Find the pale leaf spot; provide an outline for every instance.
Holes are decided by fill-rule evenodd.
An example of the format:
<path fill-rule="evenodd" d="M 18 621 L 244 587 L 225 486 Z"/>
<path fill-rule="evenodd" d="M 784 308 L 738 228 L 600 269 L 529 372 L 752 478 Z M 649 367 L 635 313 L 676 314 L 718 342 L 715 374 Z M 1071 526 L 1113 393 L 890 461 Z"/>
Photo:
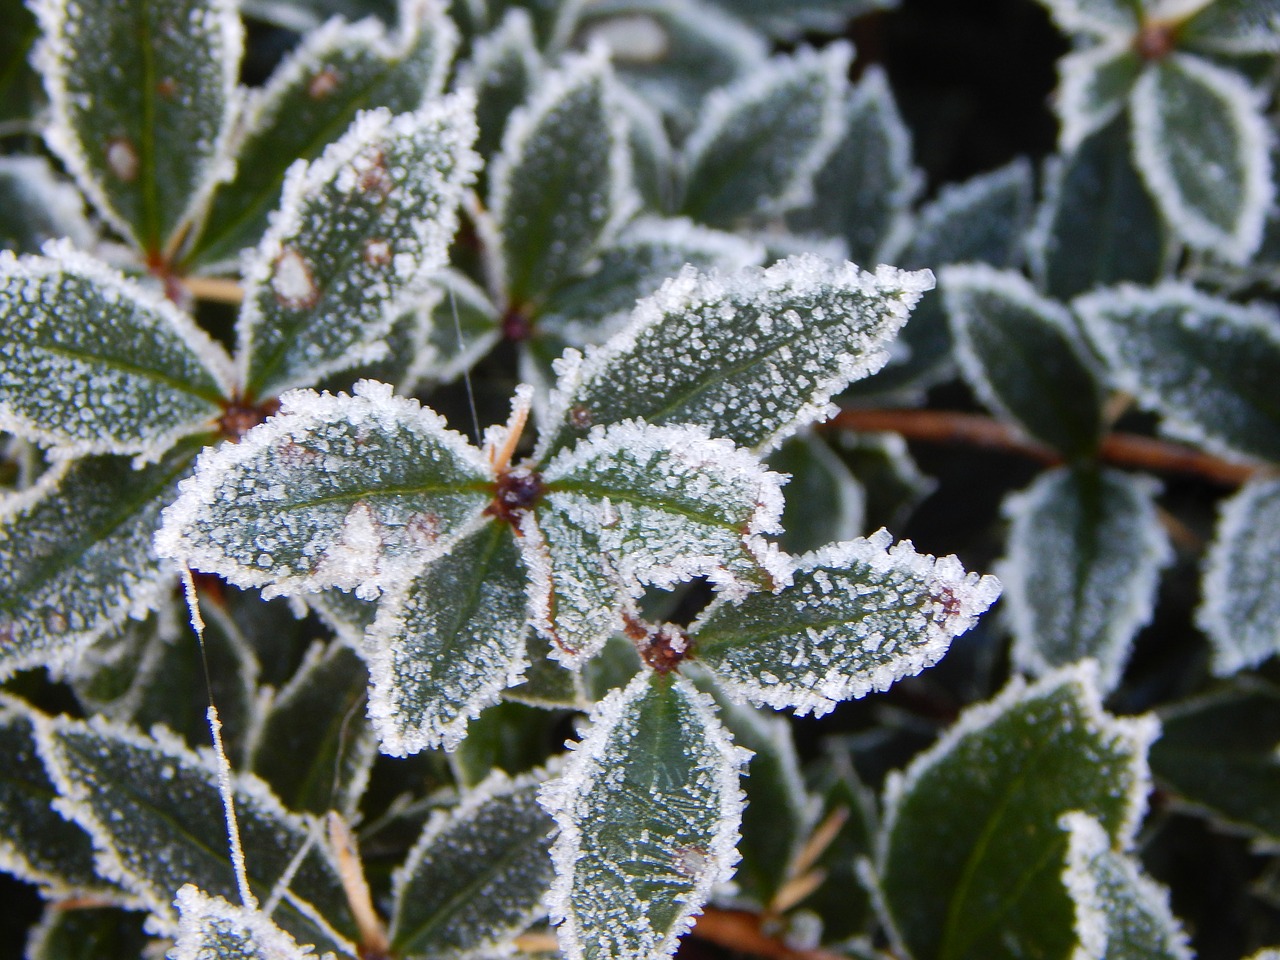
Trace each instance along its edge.
<path fill-rule="evenodd" d="M 341 84 L 341 77 L 331 68 L 325 68 L 311 78 L 307 86 L 308 96 L 315 100 L 323 100 L 335 92 Z"/>
<path fill-rule="evenodd" d="M 319 298 L 319 291 L 307 262 L 297 251 L 291 248 L 284 248 L 275 262 L 271 285 L 280 303 L 289 309 L 305 309 L 315 305 Z"/>
<path fill-rule="evenodd" d="M 136 150 L 130 141 L 122 137 L 116 137 L 108 141 L 106 151 L 106 160 L 108 168 L 115 177 L 124 182 L 131 182 L 137 178 L 139 167 L 139 158 Z"/>

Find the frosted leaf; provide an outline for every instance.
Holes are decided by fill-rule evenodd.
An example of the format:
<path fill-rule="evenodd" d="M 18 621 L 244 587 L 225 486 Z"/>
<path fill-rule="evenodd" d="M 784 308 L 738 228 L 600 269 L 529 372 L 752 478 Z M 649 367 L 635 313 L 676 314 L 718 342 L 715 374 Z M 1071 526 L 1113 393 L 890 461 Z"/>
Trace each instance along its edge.
<path fill-rule="evenodd" d="M 1140 13 L 1139 5 L 1131 0 L 1040 0 L 1041 4 L 1048 8 L 1054 20 L 1063 31 L 1069 33 L 1083 33 L 1106 40 L 1118 35 L 1133 36 L 1139 25 L 1138 20 Z"/>
<path fill-rule="evenodd" d="M 554 644 L 531 627 L 526 631 L 525 656 L 529 664 L 525 672 L 524 681 L 503 691 L 502 700 L 510 702 L 550 710 L 566 709 L 580 711 L 588 710 L 595 698 L 587 696 L 583 672 L 568 669 L 550 657 Z M 534 581 L 531 577 L 530 593 L 532 594 Z M 545 583 L 540 583 L 540 589 L 545 590 Z M 628 676 L 635 672 L 633 667 Z M 545 549 L 540 555 L 545 557 Z"/>
<path fill-rule="evenodd" d="M 235 905 L 218 896 L 209 896 L 190 883 L 179 888 L 174 904 L 180 914 L 175 942 L 167 956 L 172 960 L 307 960 L 314 957 L 310 946 L 300 947 L 290 935 L 275 924 L 267 914 L 259 910 Z"/>
<path fill-rule="evenodd" d="M 295 159 L 313 160 L 338 134 L 347 129 L 359 110 L 385 107 L 395 114 L 413 111 L 441 92 L 457 40 L 457 31 L 440 5 L 401 0 L 399 30 L 392 35 L 373 17 L 351 25 L 336 19 L 305 33 L 299 44 L 276 69 L 265 86 L 248 93 L 233 149 L 237 159 L 236 175 L 214 193 L 200 236 L 185 259 L 206 264 L 234 262 L 242 250 L 257 243 L 268 225 L 268 215 L 278 204 L 287 169 Z"/>
<path fill-rule="evenodd" d="M 37 253 L 47 240 L 65 237 L 74 245 L 83 249 L 93 244 L 96 236 L 85 215 L 82 197 L 72 184 L 56 176 L 49 162 L 42 157 L 15 155 L 0 157 L 0 250 L 9 250 L 15 253 Z"/>
<path fill-rule="evenodd" d="M 1260 664 L 1280 651 L 1280 481 L 1262 479 L 1250 483 L 1223 503 L 1214 540 L 1206 556 L 1202 592 L 1203 600 L 1196 614 L 1196 624 L 1209 636 L 1213 649 L 1213 673 L 1223 677 Z"/>
<path fill-rule="evenodd" d="M 196 465 L 196 474 L 181 486 L 179 498 L 165 512 L 156 543 L 158 552 L 202 571 L 218 573 L 239 586 L 270 586 L 269 595 L 313 591 L 332 586 L 357 590 L 365 599 L 447 549 L 453 537 L 479 514 L 490 501 L 488 463 L 463 437 L 447 429 L 442 418 L 412 400 L 393 397 L 387 385 L 361 380 L 352 396 L 293 391 L 283 395 L 280 414 L 250 431 L 240 442 L 205 451 Z"/>
<path fill-rule="evenodd" d="M 793 40 L 803 32 L 839 33 L 844 31 L 852 20 L 877 10 L 891 9 L 897 5 L 896 0 L 808 0 L 799 4 L 789 0 L 710 0 L 716 5 L 726 9 L 778 39 Z"/>
<path fill-rule="evenodd" d="M 1109 470 L 1059 468 L 1041 474 L 1029 489 L 1006 500 L 1004 511 L 1011 524 L 1005 556 L 996 570 L 1005 586 L 1004 607 L 1015 640 L 1011 655 L 1016 668 L 1036 674 L 1089 657 L 1099 662 L 1099 685 L 1107 693 L 1116 687 L 1128 660 L 1134 636 L 1152 617 L 1161 570 L 1174 559 L 1153 499 L 1159 488 L 1150 478 Z"/>
<path fill-rule="evenodd" d="M 238 329 L 246 392 L 266 397 L 290 386 L 314 383 L 320 378 L 375 357 L 404 297 L 420 292 L 428 275 L 444 265 L 457 224 L 457 205 L 480 164 L 471 147 L 475 132 L 472 101 L 461 95 L 435 101 L 417 112 L 393 117 L 385 108 L 361 114 L 349 130 L 314 162 L 295 164 L 287 175 L 280 207 L 259 247 L 245 259 L 246 291 Z"/>
<path fill-rule="evenodd" d="M 1040 296 L 1020 273 L 997 270 L 982 264 L 946 266 L 939 276 L 961 373 L 984 404 L 1005 419 L 1013 421 L 1028 435 L 1051 446 L 1069 459 L 1090 456 L 1096 449 L 1104 429 L 1103 391 L 1093 371 L 1086 348 L 1080 343 L 1071 314 L 1057 302 Z"/>
<path fill-rule="evenodd" d="M 8 695 L 0 695 L 0 754 L 6 759 L 0 779 L 0 871 L 41 887 L 45 897 L 51 900 L 87 895 L 118 901 L 127 900 L 126 894 L 96 874 L 92 845 L 86 833 L 51 809 L 50 798 L 57 793 L 37 751 L 32 722 L 37 713 L 24 702 Z"/>
<path fill-rule="evenodd" d="M 882 901 L 913 957 L 947 956 L 959 960 L 1068 955 L 1074 946 L 1074 906 L 1060 879 L 1068 841 L 1058 824 L 1062 814 L 1079 810 L 1099 820 L 1113 849 L 1126 851 L 1131 845 L 1151 787 L 1145 754 L 1160 730 L 1154 717 L 1115 718 L 1104 712 L 1092 662 L 1056 671 L 1031 687 L 1016 679 L 995 700 L 967 709 L 944 736 L 886 784 L 884 823 L 876 860 Z"/>
<path fill-rule="evenodd" d="M 50 99 L 51 114 L 44 138 L 107 223 L 150 253 L 160 253 L 171 235 L 200 211 L 215 183 L 230 173 L 225 151 L 239 97 L 236 91 L 242 44 L 242 28 L 235 0 L 168 0 L 105 6 L 80 0 L 39 0 L 32 4 L 43 34 L 33 58 Z"/>
<path fill-rule="evenodd" d="M 618 104 L 628 123 L 628 143 L 631 155 L 633 181 L 646 209 L 654 211 L 667 211 L 675 208 L 675 165 L 673 148 L 662 118 L 656 107 L 624 86 L 618 89 Z"/>
<path fill-rule="evenodd" d="M 87 644 L 131 616 L 138 617 L 157 606 L 173 584 L 170 575 L 160 569 L 150 542 L 162 508 L 172 496 L 178 479 L 188 471 L 193 450 L 180 448 L 160 463 L 135 471 L 124 457 L 90 457 L 52 469 L 33 487 L 0 500 L 0 654 L 0 676 L 44 665 L 57 669 L 73 661 Z"/>
<path fill-rule="evenodd" d="M 141 621 L 129 620 L 84 647 L 77 656 L 56 673 L 60 679 L 69 684 L 85 714 L 101 714 L 115 720 L 130 720 L 138 710 L 147 687 L 157 680 L 157 669 L 163 661 L 163 648 L 177 638 L 178 630 L 174 604 L 161 604 L 164 613 Z"/>
<path fill-rule="evenodd" d="M 1055 106 L 1061 125 L 1059 140 L 1060 148 L 1065 154 L 1075 151 L 1088 135 L 1101 128 L 1124 108 L 1127 97 L 1142 69 L 1143 63 L 1132 49 L 1132 37 L 1122 36 L 1112 41 L 1069 53 L 1058 61 L 1059 83 Z"/>
<path fill-rule="evenodd" d="M 414 306 L 418 322 L 417 354 L 407 369 L 399 391 L 408 396 L 425 384 L 431 385 L 452 381 L 473 368 L 502 338 L 501 316 L 487 294 L 463 274 L 445 267 L 431 279 L 436 293 L 428 305 Z"/>
<path fill-rule="evenodd" d="M 373 730 L 363 716 L 367 690 L 367 677 L 364 665 L 352 649 L 337 641 L 325 647 L 315 642 L 293 676 L 265 706 L 258 721 L 249 768 L 266 780 L 288 809 L 322 816 L 332 809 L 352 817 L 365 790 L 377 750 Z"/>
<path fill-rule="evenodd" d="M 595 653 L 621 623 L 621 606 L 641 594 L 641 583 L 665 589 L 696 576 L 706 576 L 722 590 L 738 596 L 754 585 L 775 586 L 785 581 L 790 569 L 761 535 L 777 532 L 782 506 L 779 476 L 767 471 L 756 457 L 691 425 L 656 427 L 632 421 L 594 429 L 587 438 L 551 460 L 542 474 L 546 492 L 535 513 L 550 556 L 551 597 L 547 621 L 535 621 L 561 648 L 553 655 L 575 665 Z"/>
<path fill-rule="evenodd" d="M 747 752 L 734 746 L 716 716 L 713 701 L 684 678 L 644 671 L 625 688 L 608 695 L 591 713 L 592 726 L 570 757 L 560 777 L 545 784 L 540 799 L 559 827 L 553 850 L 556 878 L 547 903 L 567 960 L 660 960 L 674 953 L 680 936 L 689 929 L 714 885 L 730 880 L 738 855 L 735 849 L 744 800 L 737 779 Z"/>
<path fill-rule="evenodd" d="M 776 472 L 790 477 L 783 491 L 785 502 L 779 546 L 788 553 L 803 553 L 836 540 L 858 537 L 865 528 L 866 491 L 845 462 L 825 441 L 814 433 L 805 433 L 791 438 L 769 456 L 766 464 Z"/>
<path fill-rule="evenodd" d="M 1191 248 L 1208 250 L 1233 263 L 1244 263 L 1260 245 L 1266 213 L 1275 196 L 1268 150 L 1271 137 L 1261 110 L 1260 96 L 1240 75 L 1193 56 L 1175 53 L 1147 67 L 1134 88 L 1131 100 L 1134 156 L 1138 167 L 1169 224 Z"/>
<path fill-rule="evenodd" d="M 355 651 L 361 651 L 366 630 L 376 617 L 377 602 L 360 598 L 353 593 L 334 588 L 330 588 L 313 594 L 307 594 L 304 598 L 307 605 L 336 635 L 339 640 Z"/>
<path fill-rule="evenodd" d="M 684 148 L 684 196 L 681 212 L 702 223 L 729 228 L 744 217 L 768 215 L 807 203 L 812 196 L 813 179 L 843 132 L 844 118 L 841 104 L 847 88 L 847 76 L 853 52 L 849 44 L 836 41 L 819 53 L 805 47 L 792 56 L 774 58 L 753 69 L 749 76 L 710 95 Z"/>
<path fill-rule="evenodd" d="M 446 555 L 427 564 L 410 580 L 384 597 L 366 637 L 365 648 L 372 686 L 368 711 L 385 753 L 399 757 L 429 748 L 455 749 L 465 734 L 468 721 L 495 702 L 503 689 L 519 682 L 526 666 L 525 641 L 527 630 L 527 575 L 510 525 L 489 520 L 461 535 Z"/>
<path fill-rule="evenodd" d="M 475 39 L 470 60 L 459 67 L 458 86 L 475 90 L 477 100 L 477 118 L 479 134 L 476 146 L 481 156 L 488 158 L 498 153 L 508 118 L 536 86 L 543 68 L 542 58 L 538 50 L 529 11 L 519 6 L 506 9 L 500 23 L 489 33 Z"/>
<path fill-rule="evenodd" d="M 449 812 L 436 812 L 393 879 L 395 906 L 389 939 L 397 956 L 458 960 L 465 957 L 492 956 L 505 952 L 510 942 L 544 913 L 543 900 L 553 875 L 550 857 L 552 820 L 537 804 L 538 778 L 532 774 L 513 779 L 496 770 Z"/>
<path fill-rule="evenodd" d="M 178 930 L 178 918 L 170 902 L 175 889 L 193 882 L 212 895 L 239 899 L 228 844 L 217 762 L 208 750 L 195 754 L 158 727 L 153 737 L 98 718 L 88 723 L 60 718 L 37 723 L 40 750 L 60 795 L 54 806 L 88 832 L 96 850 L 98 872 L 129 890 L 151 913 L 155 928 L 170 935 Z M 285 872 L 296 866 L 289 888 L 272 919 L 299 940 L 354 956 L 354 948 L 346 941 L 353 928 L 342 886 L 315 824 L 286 811 L 260 780 L 242 773 L 232 779 L 236 811 L 251 889 L 266 901 Z M 303 846 L 309 847 L 300 864 L 292 863 Z"/>
<path fill-rule="evenodd" d="M 1137 858 L 1114 850 L 1106 829 L 1091 815 L 1078 811 L 1065 814 L 1059 823 L 1069 835 L 1068 850 L 1062 880 L 1073 900 L 1078 944 L 1072 954 L 1072 960 L 1192 960 L 1186 935 L 1169 908 L 1168 891 L 1147 876 Z"/>
<path fill-rule="evenodd" d="M 578 272 L 639 206 L 631 180 L 624 119 L 613 103 L 611 71 L 601 49 L 588 55 L 568 59 L 561 69 L 541 76 L 533 98 L 511 116 L 503 136 L 502 149 L 490 166 L 490 208 L 498 228 L 502 271 L 497 283 L 511 303 L 522 304 L 540 298 L 557 283 Z"/>
<path fill-rule="evenodd" d="M 886 344 L 906 321 L 908 313 L 934 281 L 928 272 L 909 273 L 882 265 L 872 275 L 851 264 L 837 264 L 801 254 L 763 270 L 752 268 L 731 275 L 701 274 L 689 267 L 636 307 L 629 325 L 581 363 L 571 351 L 561 363 L 547 423 L 560 425 L 544 434 L 539 451 L 551 452 L 588 433 L 590 426 L 641 417 L 652 423 L 695 423 L 706 427 L 709 433 L 757 450 L 768 450 L 809 422 L 828 416 L 834 409 L 829 399 L 850 383 L 880 368 L 887 359 Z"/>
<path fill-rule="evenodd" d="M 736 602 L 723 600 L 708 608 L 689 629 L 696 657 L 734 696 L 779 709 L 792 708 L 798 715 L 827 713 L 840 701 L 887 689 L 896 680 L 919 672 L 944 656 L 952 638 L 968 630 L 1000 593 L 997 579 L 965 572 L 955 557 L 936 558 L 916 553 L 908 540 L 890 548 L 891 536 L 882 529 L 869 538 L 845 541 L 796 558 L 793 583 L 776 593 L 754 593 Z"/>
<path fill-rule="evenodd" d="M 1280 12 L 1271 0 L 1214 0 L 1186 21 L 1180 28 L 1179 42 L 1187 48 L 1221 55 L 1280 54 Z"/>
<path fill-rule="evenodd" d="M 69 957 L 140 957 L 152 940 L 144 930 L 145 915 L 115 907 L 88 907 L 72 910 L 65 909 L 59 902 L 48 902 L 45 907 L 42 919 L 28 931 L 24 955 L 25 960 L 65 960 Z"/>
<path fill-rule="evenodd" d="M 1093 345 L 1106 362 L 1115 386 L 1135 396 L 1140 404 L 1163 415 L 1162 428 L 1172 435 L 1223 452 L 1280 460 L 1280 416 L 1274 404 L 1276 378 L 1280 375 L 1280 316 L 1269 304 L 1238 305 L 1201 293 L 1188 285 L 1167 282 L 1150 289 L 1125 285 L 1079 298 L 1072 305 Z"/>
<path fill-rule="evenodd" d="M 0 427 L 58 448 L 59 454 L 138 453 L 153 461 L 182 436 L 212 428 L 232 387 L 230 363 L 222 349 L 173 305 L 90 257 L 61 245 L 50 248 L 51 257 L 16 258 L 0 252 L 0 315 L 4 316 L 3 336 L 0 340 Z"/>
<path fill-rule="evenodd" d="M 884 71 L 873 65 L 853 89 L 841 108 L 844 114 L 843 134 L 815 176 L 812 203 L 788 215 L 787 220 L 792 229 L 841 237 L 847 242 L 850 258 L 861 263 L 882 261 L 901 245 L 909 228 L 909 208 L 924 186 L 921 173 L 913 166 L 911 136 L 899 113 Z"/>

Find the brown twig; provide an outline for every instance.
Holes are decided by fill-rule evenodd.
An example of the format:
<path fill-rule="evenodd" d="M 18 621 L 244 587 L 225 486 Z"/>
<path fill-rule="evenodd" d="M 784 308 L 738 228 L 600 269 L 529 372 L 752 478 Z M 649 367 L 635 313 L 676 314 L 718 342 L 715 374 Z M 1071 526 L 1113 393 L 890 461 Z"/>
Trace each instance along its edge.
<path fill-rule="evenodd" d="M 761 915 L 749 911 L 721 909 L 708 907 L 698 919 L 692 933 L 696 937 L 725 948 L 775 960 L 848 960 L 840 955 L 819 949 L 805 950 L 792 948 L 780 939 L 763 931 Z"/>
<path fill-rule="evenodd" d="M 950 411 L 915 409 L 845 409 L 825 424 L 825 429 L 864 432 L 894 432 L 909 440 L 971 446 L 998 450 L 1026 457 L 1048 466 L 1062 464 L 1062 458 L 1052 449 L 1022 436 L 1015 429 L 988 416 Z M 1232 487 L 1241 485 L 1264 469 L 1257 466 L 1228 461 L 1177 443 L 1126 433 L 1111 433 L 1101 442 L 1098 460 L 1118 466 L 1146 469 L 1158 472 L 1190 474 L 1216 484 Z"/>

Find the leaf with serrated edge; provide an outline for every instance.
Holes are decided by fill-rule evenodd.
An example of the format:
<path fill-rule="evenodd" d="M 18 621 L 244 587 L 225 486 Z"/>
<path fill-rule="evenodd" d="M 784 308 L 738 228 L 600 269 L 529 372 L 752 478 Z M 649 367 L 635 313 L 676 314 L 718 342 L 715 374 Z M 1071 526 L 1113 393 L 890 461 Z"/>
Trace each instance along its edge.
<path fill-rule="evenodd" d="M 545 777 L 538 772 L 513 779 L 496 770 L 449 811 L 435 813 L 393 879 L 395 908 L 390 937 L 396 956 L 439 958 L 445 960 L 497 955 L 545 911 L 543 900 L 554 876 L 550 858 L 552 821 L 537 803 L 538 785 Z"/>
<path fill-rule="evenodd" d="M 35 486 L 0 499 L 0 678 L 15 671 L 44 665 L 56 669 L 68 663 L 89 643 L 129 617 L 139 618 L 158 605 L 172 585 L 172 577 L 158 562 L 150 543 L 162 508 L 172 495 L 179 477 L 187 472 L 194 450 L 181 447 L 160 463 L 135 471 L 125 457 L 90 457 L 53 468 Z"/>
<path fill-rule="evenodd" d="M 1100 686 L 1107 693 L 1119 683 L 1136 631 L 1149 622 L 1154 608 L 1160 572 L 1174 557 L 1153 500 L 1160 487 L 1150 478 L 1111 470 L 1059 469 L 1043 472 L 1029 489 L 1006 499 L 1003 511 L 1011 523 L 1005 556 L 996 569 L 1004 585 L 1004 608 L 1014 635 L 1013 662 L 1018 668 L 1036 675 L 1090 656 L 1099 662 Z"/>
<path fill-rule="evenodd" d="M 501 691 L 521 681 L 526 666 L 527 596 L 529 580 L 510 525 L 486 520 L 460 535 L 447 554 L 427 564 L 414 577 L 382 598 L 376 619 L 366 635 L 365 648 L 372 686 L 368 713 L 380 736 L 382 752 L 401 757 L 428 748 L 454 749 L 465 735 L 468 721 L 498 700 Z"/>
<path fill-rule="evenodd" d="M 1070 53 L 1058 61 L 1059 85 L 1054 107 L 1061 124 L 1059 139 L 1060 148 L 1065 154 L 1074 151 L 1089 134 L 1099 129 L 1124 108 L 1127 96 L 1142 70 L 1142 63 L 1132 48 L 1132 38 L 1122 37 L 1117 40 Z"/>
<path fill-rule="evenodd" d="M 757 451 L 767 451 L 808 423 L 828 416 L 836 410 L 829 399 L 853 381 L 878 370 L 887 360 L 886 344 L 906 322 L 908 313 L 934 281 L 929 271 L 911 273 L 880 265 L 874 274 L 802 254 L 765 269 L 753 268 L 729 275 L 701 274 L 689 267 L 635 307 L 630 324 L 601 348 L 589 350 L 586 359 L 569 350 L 556 368 L 559 376 L 547 420 L 553 427 L 540 440 L 538 456 L 544 457 L 587 433 L 590 426 L 640 417 L 652 423 L 697 423 L 711 433 Z"/>
<path fill-rule="evenodd" d="M 885 789 L 885 816 L 877 856 L 880 894 L 906 949 L 915 957 L 998 958 L 1034 955 L 1065 960 L 1073 949 L 1073 906 L 1059 878 L 1068 843 L 1057 822 L 1063 814 L 1078 809 L 1100 819 L 1115 850 L 1130 848 L 1151 787 L 1145 754 L 1160 730 L 1155 717 L 1114 718 L 1103 711 L 1091 660 L 1052 673 L 1031 687 L 1016 678 L 995 700 L 967 709 L 948 732 L 901 773 L 891 773 Z"/>
<path fill-rule="evenodd" d="M 613 106 L 611 70 L 601 48 L 588 55 L 568 59 L 560 70 L 542 75 L 533 98 L 509 118 L 501 149 L 490 169 L 490 209 L 498 226 L 501 257 L 495 284 L 517 305 L 540 298 L 557 283 L 578 272 L 639 205 L 632 183 L 624 117 Z"/>
<path fill-rule="evenodd" d="M 660 677 L 646 670 L 595 706 L 589 731 L 571 754 L 560 777 L 545 784 L 540 799 L 560 828 L 552 851 L 557 875 L 547 903 L 567 960 L 658 960 L 671 955 L 715 885 L 730 880 L 738 855 L 735 848 L 743 803 L 738 777 L 747 752 L 733 745 L 716 715 L 713 701 L 679 676 Z"/>
<path fill-rule="evenodd" d="M 18 259 L 0 252 L 0 314 L 5 318 L 0 353 L 0 428 L 55 447 L 59 456 L 113 453 L 139 454 L 143 461 L 155 460 L 184 435 L 211 429 L 222 410 L 221 401 L 232 391 L 232 371 L 226 354 L 191 319 L 168 302 L 96 260 L 61 244 L 47 248 L 51 256 Z"/>
<path fill-rule="evenodd" d="M 1072 305 L 1089 339 L 1106 363 L 1115 386 L 1136 397 L 1143 407 L 1160 413 L 1165 432 L 1218 452 L 1280 461 L 1280 412 L 1275 403 L 1276 378 L 1280 375 L 1280 312 L 1264 302 L 1241 306 L 1200 292 L 1189 285 L 1168 282 L 1149 289 L 1126 285 L 1077 298 Z"/>
<path fill-rule="evenodd" d="M 1187 244 L 1235 263 L 1244 263 L 1259 246 L 1267 211 L 1275 197 L 1268 148 L 1272 138 L 1261 110 L 1260 95 L 1239 74 L 1190 55 L 1176 53 L 1146 68 L 1131 96 L 1135 161 L 1170 224 Z"/>
<path fill-rule="evenodd" d="M 787 581 L 790 565 L 761 535 L 777 532 L 782 508 L 781 477 L 766 470 L 757 457 L 692 425 L 656 426 L 629 421 L 595 429 L 585 439 L 555 457 L 543 471 L 545 494 L 535 513 L 550 555 L 553 597 L 550 603 L 550 622 L 534 621 L 559 647 L 552 655 L 575 666 L 599 650 L 610 634 L 621 626 L 620 605 L 641 595 L 643 584 L 665 589 L 697 576 L 706 576 L 725 594 L 739 597 L 754 585 L 776 586 Z"/>
<path fill-rule="evenodd" d="M 1184 931 L 1170 910 L 1167 890 L 1148 877 L 1137 859 L 1114 849 L 1106 829 L 1092 816 L 1078 811 L 1065 814 L 1059 823 L 1070 834 L 1063 881 L 1074 903 L 1077 944 L 1071 960 L 1193 960 Z"/>
<path fill-rule="evenodd" d="M 1223 677 L 1260 664 L 1280 651 L 1280 481 L 1261 479 L 1249 483 L 1222 504 L 1214 540 L 1205 557 L 1201 604 L 1196 613 L 1196 624 L 1209 636 L 1213 650 L 1213 673 Z"/>
<path fill-rule="evenodd" d="M 941 269 L 939 278 L 961 373 L 986 407 L 1016 423 L 1028 435 L 1049 445 L 1070 459 L 1091 456 L 1103 433 L 1104 397 L 1068 310 L 1053 300 L 1040 296 L 1021 273 L 997 270 L 984 264 L 952 265 Z"/>
<path fill-rule="evenodd" d="M 1270 0 L 1214 0 L 1184 23 L 1179 30 L 1179 43 L 1189 49 L 1220 55 L 1280 54 L 1280 12 Z"/>
<path fill-rule="evenodd" d="M 390 386 L 361 380 L 353 396 L 291 391 L 281 398 L 281 413 L 250 431 L 240 442 L 207 450 L 198 461 L 195 474 L 181 485 L 179 498 L 166 509 L 155 543 L 158 553 L 203 571 L 218 573 L 239 587 L 266 586 L 265 596 L 314 591 L 333 586 L 356 590 L 365 600 L 447 550 L 452 541 L 489 503 L 490 466 L 475 447 L 446 427 L 443 418 L 412 400 L 392 396 Z"/>
<path fill-rule="evenodd" d="M 66 236 L 74 246 L 84 250 L 96 242 L 95 233 L 85 214 L 82 196 L 70 182 L 57 176 L 49 162 L 42 156 L 13 155 L 0 157 L 0 250 L 8 249 L 17 254 L 37 254 L 45 242 Z"/>
<path fill-rule="evenodd" d="M 246 392 L 261 398 L 378 357 L 401 300 L 423 288 L 428 276 L 447 262 L 447 250 L 457 227 L 457 207 L 480 164 L 471 148 L 476 132 L 470 95 L 458 95 L 434 102 L 416 113 L 394 116 L 384 108 L 361 114 L 351 128 L 314 162 L 298 161 L 287 174 L 280 207 L 258 249 L 245 260 L 245 301 L 238 325 L 240 359 Z"/>
<path fill-rule="evenodd" d="M 180 914 L 174 946 L 166 956 L 171 960 L 308 960 L 315 956 L 310 947 L 300 947 L 293 937 L 276 925 L 267 914 L 257 909 L 232 904 L 221 897 L 206 895 L 193 884 L 186 884 L 178 890 L 174 904 Z"/>
<path fill-rule="evenodd" d="M 831 545 L 796 558 L 792 584 L 776 593 L 754 593 L 737 602 L 721 600 L 707 609 L 689 629 L 696 657 L 734 696 L 779 709 L 792 708 L 799 714 L 825 715 L 838 702 L 888 688 L 896 680 L 919 672 L 942 658 L 952 638 L 968 630 L 1000 593 L 997 579 L 965 572 L 954 556 L 939 558 L 916 553 L 908 540 L 891 547 L 889 532 L 882 530 L 872 536 Z"/>
<path fill-rule="evenodd" d="M 39 748 L 60 795 L 55 808 L 84 828 L 93 840 L 99 873 L 130 890 L 151 913 L 154 927 L 172 935 L 179 927 L 171 902 L 174 891 L 188 881 L 217 896 L 238 897 L 219 782 L 219 764 L 208 750 L 195 753 L 158 726 L 150 738 L 135 729 L 96 718 L 88 723 L 58 717 L 37 722 Z M 273 919 L 296 937 L 355 957 L 355 951 L 344 935 L 353 928 L 336 865 L 330 863 L 319 825 L 287 811 L 259 779 L 242 773 L 233 778 L 235 806 L 249 884 L 262 901 L 282 899 Z M 274 889 L 284 878 L 289 890 Z"/>
<path fill-rule="evenodd" d="M 853 48 L 845 42 L 835 42 L 819 53 L 806 48 L 791 56 L 767 61 L 738 83 L 711 93 L 684 148 L 684 198 L 680 212 L 712 226 L 729 227 L 744 217 L 772 214 L 807 203 L 812 195 L 812 180 L 844 130 L 842 105 Z"/>
<path fill-rule="evenodd" d="M 207 264 L 234 260 L 241 250 L 258 242 L 268 224 L 268 213 L 277 206 L 288 165 L 297 158 L 310 160 L 349 126 L 360 109 L 386 107 L 396 114 L 414 110 L 441 91 L 457 40 L 457 30 L 439 5 L 402 0 L 400 30 L 393 36 L 373 17 L 350 25 L 336 18 L 309 32 L 274 72 L 265 86 L 249 92 L 233 148 L 237 159 L 236 175 L 213 195 L 200 237 L 185 258 Z"/>
<path fill-rule="evenodd" d="M 149 253 L 159 253 L 175 230 L 200 212 L 214 184 L 231 173 L 226 144 L 238 104 L 237 83 L 243 31 L 234 0 L 161 0 L 104 6 L 76 0 L 39 0 L 31 4 L 44 34 L 33 58 L 50 98 L 51 118 L 44 138 L 106 221 Z"/>

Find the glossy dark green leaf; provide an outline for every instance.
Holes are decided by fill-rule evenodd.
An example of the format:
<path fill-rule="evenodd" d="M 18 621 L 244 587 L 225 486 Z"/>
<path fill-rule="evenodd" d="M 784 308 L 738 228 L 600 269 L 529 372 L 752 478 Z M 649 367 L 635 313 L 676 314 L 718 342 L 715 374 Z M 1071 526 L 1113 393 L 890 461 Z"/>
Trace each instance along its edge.
<path fill-rule="evenodd" d="M 496 769 L 513 776 L 527 772 L 547 761 L 551 747 L 558 746 L 556 732 L 562 714 L 515 701 L 497 703 L 468 724 L 466 737 L 449 756 L 456 779 L 462 788 L 469 789 L 477 787 Z M 557 667 L 568 677 L 570 672 Z"/>
<path fill-rule="evenodd" d="M 28 62 L 29 54 L 38 36 L 38 29 L 35 18 L 23 0 L 4 0 L 0 5 L 0 19 L 7 27 L 0 35 L 0 121 L 26 121 L 34 115 L 39 98 L 40 79 Z"/>
<path fill-rule="evenodd" d="M 476 91 L 479 135 L 475 146 L 482 157 L 488 158 L 498 153 L 506 124 L 512 112 L 529 97 L 535 86 L 543 65 L 537 46 L 528 10 L 516 6 L 508 10 L 503 20 L 491 33 L 477 38 L 468 64 L 464 67 L 462 82 Z"/>

